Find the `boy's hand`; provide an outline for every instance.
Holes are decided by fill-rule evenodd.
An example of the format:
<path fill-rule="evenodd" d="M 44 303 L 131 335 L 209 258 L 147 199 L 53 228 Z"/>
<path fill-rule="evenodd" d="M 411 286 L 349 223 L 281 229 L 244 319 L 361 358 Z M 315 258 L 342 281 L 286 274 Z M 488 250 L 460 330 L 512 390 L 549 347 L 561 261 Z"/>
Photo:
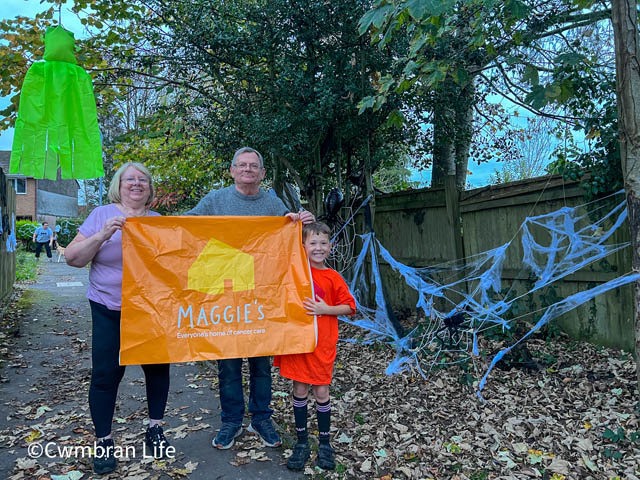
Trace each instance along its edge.
<path fill-rule="evenodd" d="M 331 314 L 331 308 L 323 299 L 316 295 L 316 300 L 306 297 L 303 303 L 308 315 L 324 315 Z"/>

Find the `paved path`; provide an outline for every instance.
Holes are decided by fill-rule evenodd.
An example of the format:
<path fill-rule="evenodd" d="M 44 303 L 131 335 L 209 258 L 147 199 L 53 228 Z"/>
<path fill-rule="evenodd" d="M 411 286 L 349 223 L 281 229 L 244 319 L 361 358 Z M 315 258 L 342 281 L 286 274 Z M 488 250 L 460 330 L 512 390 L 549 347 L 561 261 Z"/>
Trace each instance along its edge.
<path fill-rule="evenodd" d="M 0 478 L 35 478 L 66 474 L 68 478 L 93 478 L 90 458 L 83 458 L 83 447 L 92 446 L 94 440 L 87 399 L 91 364 L 90 310 L 85 295 L 89 269 L 76 269 L 61 263 L 48 263 L 41 259 L 39 280 L 25 290 L 21 298 L 6 311 L 2 322 L 0 360 Z M 144 420 L 147 416 L 142 369 L 129 366 L 120 387 L 113 429 L 116 444 L 128 448 L 128 457 L 121 461 L 115 473 L 101 478 L 160 479 L 174 478 L 209 479 L 292 479 L 303 477 L 288 471 L 284 465 L 283 448 L 267 449 L 252 435 L 245 433 L 231 450 L 219 451 L 211 447 L 211 441 L 220 424 L 215 365 L 206 363 L 173 364 L 165 430 L 177 453 L 174 460 L 159 462 L 142 456 Z M 52 458 L 29 456 L 29 446 L 36 452 L 47 446 Z M 74 448 L 76 454 L 61 456 L 55 452 L 64 447 Z M 291 441 L 285 437 L 285 445 Z"/>

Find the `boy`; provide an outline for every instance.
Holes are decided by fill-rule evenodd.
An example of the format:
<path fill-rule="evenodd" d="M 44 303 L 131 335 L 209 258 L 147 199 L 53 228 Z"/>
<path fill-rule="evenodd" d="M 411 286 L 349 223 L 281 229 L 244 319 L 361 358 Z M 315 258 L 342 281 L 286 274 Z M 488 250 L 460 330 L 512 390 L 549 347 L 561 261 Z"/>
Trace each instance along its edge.
<path fill-rule="evenodd" d="M 355 301 L 339 273 L 327 267 L 324 263 L 331 250 L 330 229 L 325 223 L 315 222 L 303 226 L 303 245 L 310 263 L 314 288 L 315 299 L 306 298 L 303 304 L 309 315 L 317 315 L 318 342 L 315 351 L 310 353 L 280 356 L 275 358 L 274 365 L 279 366 L 281 376 L 293 380 L 293 401 L 295 422 L 298 440 L 287 463 L 287 468 L 301 471 L 310 455 L 307 426 L 307 399 L 310 385 L 312 386 L 316 404 L 319 438 L 317 465 L 324 469 L 335 469 L 335 453 L 330 444 L 330 414 L 329 385 L 331 381 L 338 337 L 338 315 L 349 315 L 355 313 Z"/>

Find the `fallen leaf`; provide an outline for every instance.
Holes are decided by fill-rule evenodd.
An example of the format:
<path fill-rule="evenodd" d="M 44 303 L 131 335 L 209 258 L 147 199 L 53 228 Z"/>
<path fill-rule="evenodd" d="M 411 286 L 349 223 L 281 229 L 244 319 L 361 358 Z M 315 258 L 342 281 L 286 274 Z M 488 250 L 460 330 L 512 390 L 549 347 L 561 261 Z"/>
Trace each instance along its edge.
<path fill-rule="evenodd" d="M 38 430 L 32 429 L 28 436 L 26 438 L 25 436 L 25 441 L 29 443 L 33 442 L 34 440 L 39 438 L 42 436 L 42 432 L 41 432 Z"/>
<path fill-rule="evenodd" d="M 76 470 L 72 470 L 63 475 L 51 475 L 51 480 L 78 480 L 80 479 L 85 475 L 81 472 Z"/>
<path fill-rule="evenodd" d="M 587 457 L 583 455 L 581 457 L 583 462 L 587 468 L 588 468 L 592 471 L 598 471 L 598 469 L 596 465 Z"/>
<path fill-rule="evenodd" d="M 571 465 L 568 461 L 563 460 L 558 457 L 554 457 L 551 463 L 546 468 L 552 472 L 560 474 L 566 475 L 570 474 L 569 469 Z"/>

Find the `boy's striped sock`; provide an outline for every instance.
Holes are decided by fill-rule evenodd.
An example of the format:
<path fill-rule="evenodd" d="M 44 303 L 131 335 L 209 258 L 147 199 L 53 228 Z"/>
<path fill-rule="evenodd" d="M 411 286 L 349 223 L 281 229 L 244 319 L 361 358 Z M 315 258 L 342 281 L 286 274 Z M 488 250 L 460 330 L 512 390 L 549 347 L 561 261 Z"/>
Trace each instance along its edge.
<path fill-rule="evenodd" d="M 294 395 L 293 398 L 294 415 L 297 437 L 299 443 L 308 443 L 307 416 L 307 398 L 299 398 Z"/>
<path fill-rule="evenodd" d="M 321 444 L 329 444 L 330 436 L 330 421 L 331 407 L 330 400 L 327 400 L 325 403 L 316 402 L 316 409 L 318 425 L 319 436 L 319 440 Z"/>

